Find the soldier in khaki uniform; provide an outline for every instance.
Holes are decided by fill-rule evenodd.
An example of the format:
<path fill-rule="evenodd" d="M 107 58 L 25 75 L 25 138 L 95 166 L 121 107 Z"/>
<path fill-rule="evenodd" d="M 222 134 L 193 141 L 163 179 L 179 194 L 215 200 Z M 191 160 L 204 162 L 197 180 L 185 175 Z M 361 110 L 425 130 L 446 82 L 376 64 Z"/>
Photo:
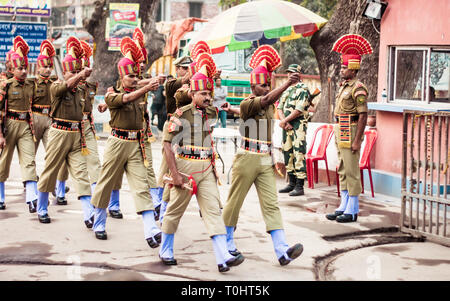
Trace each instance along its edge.
<path fill-rule="evenodd" d="M 93 208 L 90 203 L 91 191 L 89 183 L 85 157 L 89 152 L 86 144 L 83 120 L 83 113 L 85 102 L 85 91 L 79 87 L 79 82 L 89 77 L 93 69 L 87 68 L 82 69 L 82 63 L 83 49 L 79 40 L 73 36 L 68 38 L 66 48 L 68 52 L 63 61 L 64 81 L 56 81 L 50 86 L 51 100 L 51 109 L 52 125 L 48 135 L 48 141 L 45 160 L 45 166 L 38 183 L 39 194 L 38 205 L 38 218 L 41 223 L 51 223 L 47 208 L 48 204 L 48 193 L 54 191 L 58 173 L 64 162 L 68 166 L 70 173 L 76 184 L 77 192 L 83 208 L 83 218 L 86 226 L 92 229 L 93 221 Z"/>
<path fill-rule="evenodd" d="M 170 199 L 162 226 L 162 239 L 160 253 L 160 258 L 165 265 L 177 265 L 173 255 L 174 234 L 178 227 L 179 222 L 187 207 L 192 196 L 191 192 L 183 187 L 186 180 L 181 173 L 189 176 L 197 184 L 192 193 L 196 193 L 198 203 L 201 209 L 206 227 L 212 240 L 219 272 L 227 272 L 231 266 L 235 266 L 243 262 L 244 258 L 241 254 L 233 256 L 227 252 L 225 229 L 220 210 L 220 200 L 215 172 L 215 155 L 212 141 L 211 132 L 217 119 L 217 111 L 212 105 L 213 81 L 211 77 L 215 70 L 215 65 L 210 55 L 205 53 L 198 58 L 197 67 L 200 71 L 192 77 L 190 87 L 192 103 L 180 108 L 173 114 L 167 127 L 167 132 L 164 137 L 164 153 L 173 181 L 174 187 L 170 189 Z"/>
<path fill-rule="evenodd" d="M 341 65 L 341 76 L 342 80 L 336 99 L 336 104 L 334 113 L 336 118 L 335 134 L 338 153 L 339 166 L 338 170 L 341 193 L 341 203 L 334 213 L 326 215 L 327 219 L 343 223 L 356 221 L 359 210 L 359 202 L 358 197 L 362 189 L 360 179 L 360 171 L 359 167 L 360 151 L 361 146 L 364 136 L 364 131 L 367 120 L 367 104 L 368 90 L 356 77 L 358 71 L 360 67 L 361 55 L 372 53 L 372 49 L 368 41 L 361 36 L 349 34 L 343 36 L 334 43 L 333 50 L 342 54 Z"/>
<path fill-rule="evenodd" d="M 34 144 L 33 120 L 31 109 L 31 100 L 33 96 L 34 86 L 33 80 L 26 79 L 27 75 L 28 60 L 27 55 L 30 48 L 20 35 L 14 38 L 13 47 L 14 52 L 10 53 L 10 62 L 13 67 L 13 78 L 7 80 L 3 80 L 0 84 L 0 103 L 1 117 L 0 146 L 1 150 L 0 155 L 0 210 L 6 209 L 5 200 L 5 182 L 9 176 L 10 168 L 15 147 L 17 147 L 22 177 L 26 187 L 26 201 L 29 207 L 29 213 L 36 212 L 37 194 L 37 180 L 35 159 Z"/>
<path fill-rule="evenodd" d="M 134 197 L 136 212 L 142 216 L 144 224 L 144 236 L 151 249 L 159 246 L 161 233 L 155 222 L 155 213 L 148 187 L 146 175 L 146 168 L 148 164 L 145 146 L 146 132 L 144 128 L 144 116 L 146 109 L 147 93 L 152 90 L 156 90 L 158 86 L 158 79 L 152 79 L 143 87 L 136 89 L 138 83 L 140 71 L 139 64 L 143 59 L 142 53 L 138 46 L 131 39 L 126 37 L 121 41 L 121 51 L 124 56 L 118 63 L 118 69 L 122 83 L 118 93 L 109 91 L 105 96 L 105 100 L 111 115 L 110 125 L 112 129 L 111 135 L 108 139 L 104 154 L 104 160 L 99 179 L 94 192 L 92 203 L 95 207 L 94 230 L 97 239 L 108 239 L 105 229 L 106 223 L 106 209 L 109 203 L 112 190 L 125 171 Z"/>
<path fill-rule="evenodd" d="M 290 73 L 287 82 L 270 92 L 270 83 L 271 73 L 281 64 L 281 60 L 275 49 L 267 45 L 263 45 L 256 50 L 251 59 L 250 65 L 253 69 L 250 80 L 252 92 L 251 96 L 241 102 L 240 109 L 232 112 L 239 113 L 242 120 L 239 128 L 241 135 L 241 147 L 236 154 L 233 162 L 232 181 L 227 201 L 223 213 L 223 217 L 227 230 L 227 236 L 228 250 L 233 254 L 240 254 L 233 241 L 233 236 L 243 202 L 251 186 L 255 184 L 258 194 L 264 221 L 266 225 L 266 231 L 271 235 L 276 255 L 280 264 L 285 265 L 299 256 L 303 250 L 303 246 L 299 243 L 291 247 L 287 245 L 283 228 L 281 213 L 277 201 L 276 182 L 271 154 L 272 121 L 275 109 L 274 104 L 288 87 L 300 80 L 299 73 Z M 230 111 L 228 105 L 225 109 Z"/>
<path fill-rule="evenodd" d="M 86 161 L 90 185 L 91 183 L 91 191 L 93 191 L 98 180 L 101 165 L 98 152 L 97 138 L 96 134 L 93 114 L 92 110 L 95 99 L 94 98 L 97 93 L 97 84 L 84 79 L 79 82 L 79 87 L 84 93 L 83 123 L 86 145 L 89 152 L 86 156 L 82 156 Z M 67 205 L 67 201 L 64 194 L 69 190 L 65 185 L 69 175 L 67 164 L 63 164 L 58 174 L 56 185 L 56 199 L 58 205 Z M 92 56 L 92 48 L 85 42 L 80 40 L 84 53 L 82 59 L 82 67 L 90 68 L 90 56 Z"/>

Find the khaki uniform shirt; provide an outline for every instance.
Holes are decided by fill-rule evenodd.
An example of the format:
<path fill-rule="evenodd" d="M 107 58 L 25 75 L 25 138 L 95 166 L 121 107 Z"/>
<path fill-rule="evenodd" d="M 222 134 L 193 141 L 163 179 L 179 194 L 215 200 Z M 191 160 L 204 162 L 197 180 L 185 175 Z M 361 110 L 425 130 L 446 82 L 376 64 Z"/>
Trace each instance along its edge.
<path fill-rule="evenodd" d="M 239 130 L 241 135 L 246 138 L 269 142 L 271 142 L 272 132 L 272 120 L 274 116 L 275 106 L 272 104 L 265 108 L 265 109 L 261 107 L 261 97 L 250 96 L 244 100 L 240 104 L 240 117 L 244 122 L 240 124 Z"/>
<path fill-rule="evenodd" d="M 335 115 L 344 114 L 352 114 L 367 113 L 368 111 L 367 103 L 368 91 L 365 85 L 356 79 L 351 79 L 353 80 L 344 81 L 341 85 L 338 93 L 336 99 L 336 106 L 334 112 Z"/>
<path fill-rule="evenodd" d="M 40 77 L 35 80 L 35 87 L 33 101 L 33 105 L 44 105 L 51 106 L 50 89 L 51 84 L 57 80 L 57 77 L 52 77 L 46 80 Z"/>
<path fill-rule="evenodd" d="M 210 133 L 212 133 L 213 127 L 217 120 L 218 116 L 216 108 L 212 106 L 207 107 L 204 114 L 192 103 L 181 108 L 177 109 L 171 118 L 168 125 L 168 130 L 164 135 L 163 140 L 166 142 L 172 142 L 181 146 L 186 145 L 190 145 L 200 147 L 211 147 L 211 138 Z"/>
<path fill-rule="evenodd" d="M 51 98 L 51 116 L 55 118 L 67 120 L 72 121 L 82 121 L 83 117 L 83 111 L 85 103 L 85 92 L 80 87 L 76 87 L 74 91 L 70 91 L 67 86 L 67 82 L 58 80 L 52 84 L 50 88 Z"/>
<path fill-rule="evenodd" d="M 97 94 L 97 83 L 86 82 L 79 87 L 85 91 L 85 104 L 83 112 L 86 113 L 91 113 L 95 99 L 95 95 Z"/>
<path fill-rule="evenodd" d="M 178 79 L 172 79 L 167 82 L 166 82 L 165 86 L 166 96 L 166 106 L 167 114 L 173 114 L 176 110 L 177 109 L 175 95 L 178 89 L 182 87 L 182 79 L 180 78 Z"/>
<path fill-rule="evenodd" d="M 180 108 L 189 104 L 193 101 L 192 100 L 188 93 L 189 92 L 189 88 L 187 86 L 186 88 L 182 87 L 178 89 L 175 94 L 174 97 L 176 100 L 176 107 L 179 108 Z"/>
<path fill-rule="evenodd" d="M 110 111 L 111 119 L 109 123 L 112 128 L 115 128 L 127 130 L 140 130 L 144 128 L 144 122 L 145 124 L 144 115 L 146 109 L 147 93 L 142 96 L 137 100 L 123 104 L 123 96 L 127 93 L 121 86 L 117 92 L 107 93 L 105 97 L 105 103 L 107 104 Z"/>
<path fill-rule="evenodd" d="M 5 96 L 0 101 L 0 107 L 4 110 L 5 101 L 7 98 L 7 109 L 15 111 L 26 111 L 30 110 L 31 100 L 33 96 L 34 88 L 34 83 L 32 79 L 27 79 L 22 83 L 15 79 L 16 78 L 12 78 L 4 82 L 4 87 L 0 88 L 5 92 L 6 92 Z"/>

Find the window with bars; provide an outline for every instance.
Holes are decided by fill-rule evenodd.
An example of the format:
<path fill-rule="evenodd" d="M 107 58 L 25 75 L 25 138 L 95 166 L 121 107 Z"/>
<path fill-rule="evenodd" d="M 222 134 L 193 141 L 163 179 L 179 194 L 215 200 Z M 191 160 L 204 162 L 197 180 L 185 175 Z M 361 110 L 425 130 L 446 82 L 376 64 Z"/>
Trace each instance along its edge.
<path fill-rule="evenodd" d="M 194 17 L 201 18 L 202 4 L 204 3 L 198 2 L 189 2 L 189 17 Z"/>
<path fill-rule="evenodd" d="M 428 47 L 409 47 L 391 46 L 389 53 L 389 73 L 388 82 L 389 80 L 388 91 L 389 101 L 410 101 L 430 103 L 431 102 L 443 102 L 450 103 L 449 97 L 450 83 L 450 48 Z"/>

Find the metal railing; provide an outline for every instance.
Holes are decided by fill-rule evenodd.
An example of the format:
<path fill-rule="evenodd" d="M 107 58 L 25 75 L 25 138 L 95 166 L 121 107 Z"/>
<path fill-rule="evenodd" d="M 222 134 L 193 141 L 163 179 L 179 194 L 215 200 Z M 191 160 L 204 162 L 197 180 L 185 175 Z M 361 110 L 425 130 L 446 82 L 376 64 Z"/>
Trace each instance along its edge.
<path fill-rule="evenodd" d="M 402 197 L 400 230 L 413 235 L 422 236 L 432 241 L 450 246 L 450 229 L 448 229 L 450 221 L 447 217 L 450 206 L 450 165 L 449 134 L 450 112 L 438 112 L 404 111 L 403 116 L 402 183 Z"/>

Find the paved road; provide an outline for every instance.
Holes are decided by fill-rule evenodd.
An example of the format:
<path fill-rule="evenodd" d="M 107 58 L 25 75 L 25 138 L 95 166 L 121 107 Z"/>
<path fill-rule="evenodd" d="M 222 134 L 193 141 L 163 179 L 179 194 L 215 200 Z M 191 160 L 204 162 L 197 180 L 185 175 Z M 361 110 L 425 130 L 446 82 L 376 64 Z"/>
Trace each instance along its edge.
<path fill-rule="evenodd" d="M 175 237 L 175 256 L 180 264 L 170 267 L 162 265 L 158 257 L 158 249 L 150 249 L 144 239 L 142 222 L 135 212 L 127 180 L 121 191 L 121 207 L 124 214 L 124 220 L 107 219 L 108 241 L 97 240 L 92 231 L 86 228 L 82 220 L 81 204 L 76 198 L 73 183 L 69 180 L 68 206 L 53 205 L 49 207 L 52 224 L 42 224 L 38 222 L 36 214 L 30 214 L 24 200 L 25 195 L 20 178 L 20 169 L 15 155 L 10 177 L 6 184 L 7 211 L 0 211 L 0 280 L 163 280 L 222 280 L 226 281 L 243 280 L 288 280 L 450 280 L 450 256 L 449 248 L 427 242 L 420 242 L 397 231 L 399 212 L 398 201 L 379 196 L 374 200 L 365 195 L 361 204 L 361 212 L 357 223 L 343 225 L 325 219 L 324 214 L 334 211 L 338 201 L 335 186 L 318 185 L 314 190 L 306 189 L 306 195 L 301 197 L 280 196 L 279 201 L 289 245 L 300 242 L 304 245 L 304 254 L 287 266 L 281 267 L 276 259 L 270 237 L 266 232 L 259 207 L 256 190 L 252 188 L 244 203 L 237 230 L 235 234 L 236 244 L 246 258 L 244 263 L 225 274 L 218 273 L 211 243 L 199 214 L 196 202 L 192 200 L 181 222 Z M 233 143 L 218 145 L 226 166 L 219 189 L 224 203 L 228 194 L 227 173 L 231 165 L 234 150 Z M 161 143 L 156 141 L 153 150 L 154 165 L 157 172 L 161 159 Z M 44 151 L 41 145 L 37 157 L 37 169 L 39 174 L 44 166 Z M 99 151 L 102 155 L 106 140 L 99 140 Z M 281 179 L 276 183 L 279 188 L 285 184 Z"/>

